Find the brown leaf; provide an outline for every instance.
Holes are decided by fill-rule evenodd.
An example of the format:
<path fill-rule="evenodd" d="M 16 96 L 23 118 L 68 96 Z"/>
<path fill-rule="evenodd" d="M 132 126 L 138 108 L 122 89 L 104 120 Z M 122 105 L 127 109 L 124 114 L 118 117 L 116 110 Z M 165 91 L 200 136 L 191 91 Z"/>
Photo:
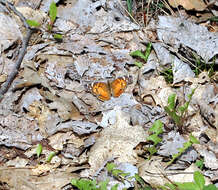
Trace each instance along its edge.
<path fill-rule="evenodd" d="M 186 10 L 193 10 L 193 9 L 198 11 L 202 11 L 206 8 L 206 4 L 202 1 L 204 0 L 169 0 L 169 4 L 174 7 L 174 8 L 179 6 L 179 5 L 183 6 Z"/>

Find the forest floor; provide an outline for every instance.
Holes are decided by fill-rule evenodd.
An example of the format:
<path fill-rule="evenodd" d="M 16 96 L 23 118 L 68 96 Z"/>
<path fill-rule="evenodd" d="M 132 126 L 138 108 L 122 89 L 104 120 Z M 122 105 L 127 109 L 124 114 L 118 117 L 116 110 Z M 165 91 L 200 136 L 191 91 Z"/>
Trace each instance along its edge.
<path fill-rule="evenodd" d="M 15 0 L 8 1 L 0 0 L 0 133 L 0 190 L 46 190 L 57 189 L 68 190 L 72 189 L 89 190 L 125 189 L 202 190 L 211 190 L 218 188 L 218 75 L 217 71 L 218 59 L 218 1 L 188 0 L 78 0 L 39 0 L 35 1 Z"/>

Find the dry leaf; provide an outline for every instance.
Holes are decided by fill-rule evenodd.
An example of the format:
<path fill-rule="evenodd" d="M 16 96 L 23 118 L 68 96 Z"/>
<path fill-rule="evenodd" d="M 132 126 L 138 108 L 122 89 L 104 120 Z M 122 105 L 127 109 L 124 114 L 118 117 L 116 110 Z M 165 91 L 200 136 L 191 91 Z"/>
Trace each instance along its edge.
<path fill-rule="evenodd" d="M 118 162 L 126 162 L 136 164 L 137 160 L 137 155 L 134 149 L 139 143 L 146 140 L 147 135 L 144 129 L 140 126 L 133 126 L 129 125 L 130 118 L 123 112 L 119 108 L 115 108 L 116 112 L 116 123 L 106 128 L 101 132 L 100 137 L 96 141 L 90 152 L 89 161 L 88 161 L 91 167 L 89 171 L 89 175 L 94 175 L 99 172 L 107 161 L 111 159 L 116 158 Z"/>
<path fill-rule="evenodd" d="M 0 83 L 2 83 L 6 81 L 7 77 L 7 75 L 6 74 L 2 74 L 1 76 L 0 74 Z"/>
<path fill-rule="evenodd" d="M 183 6 L 186 10 L 191 10 L 193 9 L 198 11 L 202 11 L 206 8 L 206 4 L 202 1 L 204 0 L 169 0 L 169 4 L 174 7 L 174 8 L 179 6 L 179 5 Z"/>
<path fill-rule="evenodd" d="M 180 183 L 187 182 L 192 182 L 193 180 L 193 172 L 198 171 L 200 170 L 195 165 L 195 164 L 190 165 L 189 167 L 182 172 L 181 173 L 177 170 L 164 171 L 166 170 L 162 169 L 166 167 L 166 163 L 162 162 L 162 158 L 158 157 L 154 157 L 150 160 L 146 160 L 142 163 L 140 163 L 139 170 L 139 175 L 148 183 L 153 187 L 155 187 L 163 185 L 166 183 L 169 183 L 168 178 L 170 181 L 177 182 L 182 182 Z M 207 184 L 209 183 L 209 179 L 205 177 L 206 181 L 206 185 Z M 171 174 L 174 173 L 174 175 Z"/>
<path fill-rule="evenodd" d="M 35 101 L 28 107 L 29 111 L 29 115 L 37 119 L 39 125 L 39 129 L 42 136 L 47 137 L 49 134 L 50 128 L 54 128 L 59 121 L 60 123 L 59 119 L 56 114 L 55 114 L 51 111 L 50 110 L 45 104 L 38 102 L 40 101 Z"/>

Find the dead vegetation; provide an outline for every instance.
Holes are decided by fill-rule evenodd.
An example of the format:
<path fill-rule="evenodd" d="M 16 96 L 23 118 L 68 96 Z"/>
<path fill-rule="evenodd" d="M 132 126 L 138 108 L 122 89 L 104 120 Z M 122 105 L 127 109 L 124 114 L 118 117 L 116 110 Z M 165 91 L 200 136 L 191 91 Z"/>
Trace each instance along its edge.
<path fill-rule="evenodd" d="M 10 1 L 0 0 L 0 86 L 0 189 L 20 189 L 24 190 L 35 189 L 43 190 L 58 189 L 66 190 L 80 188 L 82 183 L 83 189 L 116 189 L 174 189 L 164 185 L 167 183 L 175 185 L 175 189 L 182 189 L 179 183 L 193 182 L 193 175 L 202 180 L 200 172 L 204 175 L 205 183 L 201 182 L 202 188 L 209 189 L 208 183 L 218 185 L 218 147 L 218 103 L 217 88 L 218 20 L 217 1 L 189 0 L 126 0 L 110 0 L 48 1 L 28 1 L 20 0 Z"/>

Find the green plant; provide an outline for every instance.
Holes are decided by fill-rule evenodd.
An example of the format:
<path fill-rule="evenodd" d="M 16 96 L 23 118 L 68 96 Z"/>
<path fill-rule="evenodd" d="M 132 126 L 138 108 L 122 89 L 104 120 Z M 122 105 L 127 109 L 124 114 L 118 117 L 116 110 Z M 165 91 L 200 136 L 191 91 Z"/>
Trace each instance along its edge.
<path fill-rule="evenodd" d="M 39 157 L 41 155 L 42 149 L 42 145 L 40 144 L 38 144 L 36 150 L 37 157 Z"/>
<path fill-rule="evenodd" d="M 193 58 L 194 56 L 195 64 L 194 62 L 195 67 L 193 71 L 197 77 L 202 71 L 206 71 L 208 72 L 208 76 L 210 77 L 214 74 L 215 70 L 215 68 L 216 56 L 213 57 L 212 62 L 211 64 L 206 64 L 205 61 L 202 60 L 196 53 L 192 53 Z"/>
<path fill-rule="evenodd" d="M 117 169 L 115 164 L 113 163 L 107 163 L 106 168 L 108 172 L 112 174 L 115 178 L 123 182 L 124 182 L 125 177 L 129 176 L 131 174 L 129 173 L 125 173 L 121 170 Z"/>
<path fill-rule="evenodd" d="M 185 115 L 187 111 L 189 105 L 193 95 L 196 89 L 196 88 L 192 90 L 192 91 L 188 96 L 188 101 L 185 102 L 184 105 L 180 106 L 177 109 L 176 104 L 176 94 L 171 94 L 168 98 L 168 105 L 164 107 L 164 108 L 167 113 L 173 120 L 177 126 L 178 126 L 180 131 L 183 132 L 182 127 L 185 117 Z"/>
<path fill-rule="evenodd" d="M 145 62 L 147 62 L 149 56 L 151 52 L 152 45 L 151 43 L 147 43 L 149 44 L 147 45 L 145 53 L 141 52 L 143 51 L 137 50 L 132 52 L 129 54 L 133 57 L 137 57 L 141 59 Z M 142 62 L 137 62 L 137 60 L 134 64 L 140 68 L 141 68 L 143 64 Z"/>
<path fill-rule="evenodd" d="M 29 26 L 32 27 L 39 27 L 40 25 L 41 24 L 34 20 L 29 20 L 27 19 L 26 21 Z"/>
<path fill-rule="evenodd" d="M 57 16 L 57 9 L 56 4 L 53 0 L 51 4 L 50 3 L 49 12 L 49 22 L 47 26 L 47 29 L 49 33 L 52 33 L 53 26 Z M 36 28 L 40 26 L 40 25 L 37 21 L 33 20 L 29 20 L 27 19 L 26 21 L 29 26 L 32 27 L 36 27 Z M 55 33 L 53 34 L 52 34 L 54 39 L 59 40 L 59 41 L 62 40 L 63 36 L 61 34 Z"/>
<path fill-rule="evenodd" d="M 205 184 L 205 180 L 203 175 L 198 171 L 195 171 L 194 174 L 194 181 L 192 182 L 185 182 L 183 183 L 175 182 L 172 184 L 168 184 L 170 183 L 164 184 L 166 185 L 161 188 L 164 190 L 170 190 L 168 189 L 173 190 L 217 190 L 216 186 L 212 184 L 206 186 Z"/>
<path fill-rule="evenodd" d="M 72 185 L 76 187 L 80 190 L 107 190 L 107 186 L 109 182 L 109 180 L 103 181 L 102 181 L 97 184 L 96 180 L 82 179 L 72 179 L 71 182 Z M 111 186 L 111 190 L 117 190 L 118 186 L 118 184 L 117 184 L 112 187 Z"/>
<path fill-rule="evenodd" d="M 126 0 L 127 2 L 127 9 L 130 15 L 132 15 L 132 0 Z"/>
<path fill-rule="evenodd" d="M 204 166 L 204 160 L 202 159 L 198 160 L 195 162 L 195 164 L 196 166 L 202 170 Z"/>
<path fill-rule="evenodd" d="M 200 58 L 197 56 L 195 56 L 195 66 L 196 66 L 194 71 L 195 75 L 197 75 L 198 76 L 201 71 L 201 68 L 203 71 L 204 68 L 203 67 L 206 65 L 202 63 Z"/>
<path fill-rule="evenodd" d="M 213 61 L 213 63 L 211 64 L 207 64 L 208 70 L 208 76 L 211 77 L 213 76 L 215 72 L 215 68 L 216 56 L 214 56 Z"/>
<path fill-rule="evenodd" d="M 189 138 L 189 140 L 183 144 L 183 147 L 178 149 L 179 152 L 177 154 L 173 154 L 172 157 L 172 158 L 167 164 L 167 166 L 171 165 L 175 160 L 183 154 L 186 150 L 192 146 L 192 144 L 199 144 L 199 141 L 192 135 L 190 135 Z"/>
<path fill-rule="evenodd" d="M 124 179 L 129 180 L 133 179 L 131 178 L 135 178 L 135 179 L 137 183 L 135 185 L 137 186 L 138 190 L 152 190 L 150 186 L 146 185 L 143 179 L 137 174 L 136 174 L 133 176 L 127 177 L 131 174 L 130 173 L 126 173 L 121 170 L 117 169 L 115 164 L 113 163 L 107 163 L 106 167 L 108 172 L 111 174 L 117 179 L 122 182 L 124 182 Z M 141 188 L 138 188 L 139 187 Z"/>
<path fill-rule="evenodd" d="M 135 178 L 137 182 L 136 186 L 137 184 L 137 189 L 140 190 L 152 190 L 152 188 L 150 186 L 146 185 L 143 179 L 137 174 L 135 174 L 134 178 Z"/>
<path fill-rule="evenodd" d="M 49 11 L 49 15 L 50 21 L 47 27 L 48 27 L 48 31 L 51 31 L 54 23 L 56 19 L 57 15 L 57 9 L 56 4 L 53 0 L 52 3 L 50 5 Z"/>
<path fill-rule="evenodd" d="M 52 158 L 56 155 L 56 153 L 52 151 L 52 153 L 51 151 L 46 161 L 49 162 L 51 162 Z"/>
<path fill-rule="evenodd" d="M 156 153 L 157 152 L 156 145 L 162 141 L 162 139 L 158 136 L 163 133 L 163 124 L 160 120 L 156 120 L 153 124 L 152 126 L 149 130 L 149 132 L 152 134 L 148 136 L 146 140 L 149 141 L 153 142 L 153 145 L 150 147 L 148 147 L 148 150 L 150 154 L 149 155 L 149 160 L 152 156 L 152 155 Z"/>
<path fill-rule="evenodd" d="M 160 75 L 162 75 L 165 79 L 165 80 L 168 84 L 172 84 L 173 82 L 173 72 L 172 67 L 168 68 L 167 68 L 161 71 L 160 70 Z"/>

